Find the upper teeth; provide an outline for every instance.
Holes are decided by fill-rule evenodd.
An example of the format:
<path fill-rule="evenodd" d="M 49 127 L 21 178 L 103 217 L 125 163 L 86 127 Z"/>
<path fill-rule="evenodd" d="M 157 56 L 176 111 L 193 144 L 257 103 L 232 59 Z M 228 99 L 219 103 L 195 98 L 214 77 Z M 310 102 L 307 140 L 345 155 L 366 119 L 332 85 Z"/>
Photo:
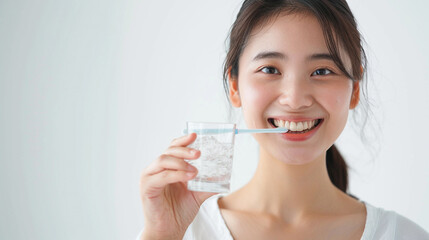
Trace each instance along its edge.
<path fill-rule="evenodd" d="M 311 128 L 316 124 L 317 120 L 306 121 L 302 122 L 298 122 L 286 121 L 282 120 L 274 119 L 274 124 L 279 127 L 283 127 L 288 129 L 292 131 L 303 131 Z"/>

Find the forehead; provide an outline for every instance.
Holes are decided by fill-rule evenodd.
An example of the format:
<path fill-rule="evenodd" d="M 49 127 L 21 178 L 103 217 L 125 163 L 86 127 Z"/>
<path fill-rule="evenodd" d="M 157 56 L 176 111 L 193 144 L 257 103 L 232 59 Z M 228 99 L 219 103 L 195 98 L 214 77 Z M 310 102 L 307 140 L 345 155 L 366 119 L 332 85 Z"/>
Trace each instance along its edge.
<path fill-rule="evenodd" d="M 259 26 L 254 28 L 250 35 L 246 46 L 242 54 L 243 58 L 249 58 L 262 51 L 278 51 L 292 58 L 304 58 L 315 53 L 329 53 L 325 40 L 322 28 L 316 17 L 308 13 L 297 13 L 289 14 L 283 13 L 276 17 L 274 17 L 265 23 Z M 340 56 L 347 67 L 349 64 L 349 60 L 342 47 L 340 45 Z"/>
<path fill-rule="evenodd" d="M 327 51 L 322 29 L 318 21 L 314 16 L 307 14 L 283 14 L 271 19 L 266 23 L 261 26 L 256 27 L 251 33 L 248 43 L 245 49 L 250 51 L 255 50 L 259 51 L 263 48 L 274 48 L 279 51 L 286 50 L 282 52 L 287 52 L 293 50 L 303 53 L 317 51 Z"/>

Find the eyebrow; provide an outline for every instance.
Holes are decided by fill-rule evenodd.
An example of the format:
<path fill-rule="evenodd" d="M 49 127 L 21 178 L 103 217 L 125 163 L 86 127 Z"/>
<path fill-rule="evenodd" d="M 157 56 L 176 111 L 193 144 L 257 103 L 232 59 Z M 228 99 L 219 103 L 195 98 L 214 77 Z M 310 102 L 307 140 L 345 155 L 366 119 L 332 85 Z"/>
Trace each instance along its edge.
<path fill-rule="evenodd" d="M 282 53 L 273 51 L 263 51 L 265 52 L 258 53 L 253 59 L 253 61 L 255 61 L 268 58 L 275 58 L 283 60 L 287 59 L 287 56 Z M 315 53 L 317 54 L 313 54 L 308 57 L 307 56 L 307 60 L 323 60 L 321 59 L 329 60 L 333 61 L 333 58 L 331 54 L 327 53 Z"/>
<path fill-rule="evenodd" d="M 318 54 L 314 54 L 308 57 L 308 60 L 322 60 L 322 59 L 334 61 L 332 55 L 328 53 L 316 53 Z"/>
<path fill-rule="evenodd" d="M 283 60 L 287 59 L 285 58 L 287 57 L 283 54 L 279 52 L 271 51 L 263 51 L 265 52 L 258 53 L 253 59 L 253 61 L 255 61 L 268 58 L 277 58 Z"/>

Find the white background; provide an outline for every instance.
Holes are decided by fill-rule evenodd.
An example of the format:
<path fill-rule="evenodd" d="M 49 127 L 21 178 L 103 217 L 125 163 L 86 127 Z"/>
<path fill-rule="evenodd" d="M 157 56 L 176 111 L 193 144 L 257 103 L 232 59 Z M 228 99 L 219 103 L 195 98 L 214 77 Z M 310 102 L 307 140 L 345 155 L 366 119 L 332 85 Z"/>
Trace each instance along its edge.
<path fill-rule="evenodd" d="M 173 138 L 180 136 L 187 120 L 227 122 L 228 107 L 222 87 L 221 72 L 225 54 L 225 38 L 242 2 L 237 0 L 197 1 L 118 1 L 0 0 L 0 239 L 134 239 L 143 225 L 143 216 L 139 196 L 138 180 L 141 170 L 163 152 Z M 350 191 L 361 199 L 377 206 L 396 211 L 429 230 L 429 166 L 428 123 L 429 54 L 428 1 L 420 1 L 354 0 L 349 2 L 366 40 L 370 64 L 369 93 L 379 128 L 375 125 L 377 140 L 372 138 L 362 145 L 351 121 L 337 143 L 351 167 Z M 251 178 L 257 164 L 257 143 L 249 136 L 238 135 L 236 141 L 232 186 L 234 191 Z M 237 118 L 239 125 L 244 127 L 243 121 Z M 377 147 L 379 152 L 369 153 Z"/>

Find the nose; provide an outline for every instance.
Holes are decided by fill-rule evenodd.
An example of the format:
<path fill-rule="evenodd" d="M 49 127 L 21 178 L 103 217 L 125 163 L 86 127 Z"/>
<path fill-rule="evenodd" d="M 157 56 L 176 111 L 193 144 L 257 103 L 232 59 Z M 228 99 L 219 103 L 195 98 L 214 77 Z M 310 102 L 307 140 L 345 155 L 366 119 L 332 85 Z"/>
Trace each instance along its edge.
<path fill-rule="evenodd" d="M 282 80 L 282 85 L 280 89 L 281 90 L 281 94 L 278 99 L 279 103 L 282 105 L 288 106 L 291 110 L 300 110 L 309 107 L 313 104 L 314 99 L 312 93 L 312 88 L 308 79 L 303 76 L 297 77 L 299 76 L 293 76 L 289 75 L 288 77 Z"/>

